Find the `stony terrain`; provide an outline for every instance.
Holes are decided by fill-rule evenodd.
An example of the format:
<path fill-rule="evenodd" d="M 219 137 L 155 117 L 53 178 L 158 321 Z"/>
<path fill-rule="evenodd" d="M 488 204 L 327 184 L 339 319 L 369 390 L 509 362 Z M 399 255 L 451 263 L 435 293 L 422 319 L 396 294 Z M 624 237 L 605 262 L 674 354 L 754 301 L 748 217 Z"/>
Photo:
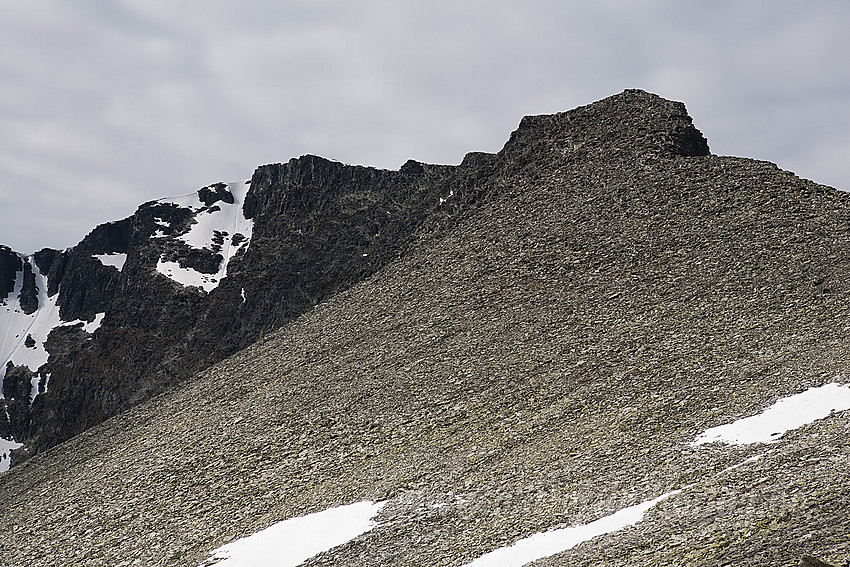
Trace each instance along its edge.
<path fill-rule="evenodd" d="M 468 188 L 452 212 L 418 224 L 403 251 L 347 289 L 314 305 L 282 328 L 148 401 L 33 457 L 0 476 L 0 565 L 200 565 L 216 547 L 284 519 L 363 499 L 387 501 L 372 531 L 304 565 L 461 566 L 489 551 L 548 528 L 584 523 L 677 489 L 684 489 L 651 509 L 643 522 L 545 559 L 538 565 L 796 565 L 805 553 L 837 565 L 850 558 L 850 412 L 839 413 L 788 433 L 775 444 L 690 446 L 704 429 L 757 413 L 784 396 L 830 382 L 849 383 L 850 195 L 800 179 L 770 163 L 712 155 L 682 106 L 636 90 L 559 115 L 525 118 L 499 155 L 471 154 L 477 175 L 454 185 Z M 275 200 L 257 191 L 257 205 Z"/>

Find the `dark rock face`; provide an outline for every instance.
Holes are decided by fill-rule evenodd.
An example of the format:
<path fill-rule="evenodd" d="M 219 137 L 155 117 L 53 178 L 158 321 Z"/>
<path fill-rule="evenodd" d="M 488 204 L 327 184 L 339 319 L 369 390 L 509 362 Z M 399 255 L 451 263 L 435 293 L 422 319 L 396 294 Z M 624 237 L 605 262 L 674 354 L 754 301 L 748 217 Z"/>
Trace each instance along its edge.
<path fill-rule="evenodd" d="M 41 273 L 48 275 L 48 288 L 47 292 L 48 296 L 54 296 L 58 291 L 59 287 L 58 283 L 62 280 L 68 259 L 68 253 L 50 249 L 44 249 L 35 253 L 33 257 Z"/>
<path fill-rule="evenodd" d="M 226 183 L 217 183 L 201 189 L 198 192 L 200 200 L 208 207 L 209 207 L 220 201 L 230 204 L 234 203 L 234 195 L 228 191 Z"/>
<path fill-rule="evenodd" d="M 549 167 L 584 160 L 591 153 L 602 152 L 610 159 L 631 155 L 652 156 L 703 156 L 709 154 L 708 142 L 693 125 L 683 103 L 669 101 L 639 90 L 628 90 L 593 104 L 559 114 L 523 117 L 518 129 L 511 136 L 502 153 L 508 157 L 512 167 L 523 167 L 531 163 L 545 163 Z"/>
<path fill-rule="evenodd" d="M 22 270 L 22 262 L 19 256 L 8 247 L 4 246 L 0 246 L 0 300 L 7 297 L 15 288 L 16 276 L 18 272 Z"/>
<path fill-rule="evenodd" d="M 24 263 L 23 268 L 23 286 L 19 295 L 20 304 L 25 313 L 30 314 L 35 312 L 39 308 L 38 295 L 39 290 L 36 285 L 34 273 L 32 267 L 29 263 Z"/>
<path fill-rule="evenodd" d="M 30 397 L 31 383 L 34 373 L 24 366 L 16 366 L 9 362 L 6 367 L 3 383 L 3 398 L 0 403 L 4 407 L 0 409 L 0 413 L 4 413 L 7 417 L 7 423 L 0 425 L 0 431 L 6 426 L 10 433 L 25 431 L 29 424 Z"/>
<path fill-rule="evenodd" d="M 408 166 L 397 172 L 348 166 L 313 156 L 306 156 L 287 163 L 260 167 L 255 173 L 245 204 L 245 216 L 255 221 L 251 245 L 236 269 L 232 283 L 244 287 L 247 299 L 239 309 L 248 313 L 237 324 L 262 322 L 262 328 L 272 329 L 337 292 L 368 276 L 403 251 L 413 234 L 420 226 L 446 213 L 439 208 L 439 200 L 448 185 L 461 185 L 452 168 L 420 164 Z M 230 326 L 232 322 L 210 319 L 212 325 Z M 238 331 L 234 338 L 247 334 Z"/>
<path fill-rule="evenodd" d="M 92 335 L 81 332 L 48 342 L 49 360 L 41 375 L 50 374 L 50 388 L 37 398 L 26 418 L 12 425 L 13 434 L 33 451 L 42 451 L 133 405 L 178 384 L 187 377 L 251 343 L 337 293 L 366 278 L 403 253 L 414 239 L 427 237 L 484 202 L 505 175 L 546 161 L 547 167 L 579 161 L 595 151 L 618 155 L 700 156 L 709 153 L 707 144 L 681 105 L 641 91 L 627 91 L 603 101 L 558 115 L 526 117 L 499 154 L 470 153 L 459 166 L 437 166 L 408 161 L 397 172 L 352 166 L 309 155 L 285 163 L 260 166 L 253 175 L 243 208 L 244 216 L 254 222 L 251 240 L 227 265 L 227 275 L 210 293 L 180 285 L 156 272 L 158 261 L 172 262 L 201 274 L 215 274 L 223 263 L 222 247 L 239 245 L 247 235 L 216 233 L 211 247 L 194 248 L 179 238 L 192 228 L 197 213 L 175 203 L 159 201 L 143 204 L 132 217 L 97 227 L 79 244 L 66 252 L 43 250 L 35 254 L 35 262 L 48 281 L 48 296 L 57 293 L 62 319 L 92 321 L 98 313 L 107 313 L 101 328 Z M 204 211 L 212 212 L 235 200 L 227 185 L 221 183 L 202 188 L 196 193 Z M 25 285 L 21 295 L 22 306 L 35 311 L 38 297 L 31 274 L 25 265 Z M 8 287 L 16 258 L 0 249 L 0 286 Z M 127 254 L 122 270 L 103 265 L 94 255 Z"/>

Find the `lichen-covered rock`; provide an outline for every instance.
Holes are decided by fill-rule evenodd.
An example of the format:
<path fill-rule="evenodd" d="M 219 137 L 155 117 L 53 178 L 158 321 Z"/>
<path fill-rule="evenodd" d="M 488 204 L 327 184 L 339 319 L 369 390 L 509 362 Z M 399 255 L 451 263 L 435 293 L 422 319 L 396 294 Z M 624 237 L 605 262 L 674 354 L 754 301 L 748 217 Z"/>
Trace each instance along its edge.
<path fill-rule="evenodd" d="M 802 557 L 798 567 L 836 567 L 831 564 L 823 561 L 815 557 L 806 555 Z"/>

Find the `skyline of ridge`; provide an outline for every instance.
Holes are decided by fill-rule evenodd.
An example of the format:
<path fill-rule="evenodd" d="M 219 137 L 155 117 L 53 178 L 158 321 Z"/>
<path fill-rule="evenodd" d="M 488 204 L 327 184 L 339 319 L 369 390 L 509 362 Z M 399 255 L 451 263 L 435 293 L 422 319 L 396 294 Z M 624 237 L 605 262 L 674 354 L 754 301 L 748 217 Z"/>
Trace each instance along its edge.
<path fill-rule="evenodd" d="M 717 154 L 768 160 L 809 180 L 850 190 L 850 77 L 842 71 L 850 52 L 850 5 L 836 0 L 817 0 L 803 5 L 791 1 L 717 2 L 707 5 L 651 0 L 638 4 L 616 0 L 588 3 L 535 0 L 518 5 L 510 2 L 439 2 L 421 6 L 372 0 L 354 5 L 339 1 L 270 4 L 256 0 L 233 7 L 225 2 L 123 0 L 96 6 L 41 1 L 4 4 L 0 30 L 0 74 L 4 85 L 0 114 L 0 242 L 26 254 L 44 247 L 61 249 L 79 242 L 90 227 L 131 215 L 139 203 L 192 192 L 210 183 L 248 178 L 257 166 L 310 154 L 350 163 L 395 170 L 408 159 L 437 164 L 458 164 L 467 151 L 496 152 L 522 116 L 564 111 L 634 87 L 684 102 Z"/>

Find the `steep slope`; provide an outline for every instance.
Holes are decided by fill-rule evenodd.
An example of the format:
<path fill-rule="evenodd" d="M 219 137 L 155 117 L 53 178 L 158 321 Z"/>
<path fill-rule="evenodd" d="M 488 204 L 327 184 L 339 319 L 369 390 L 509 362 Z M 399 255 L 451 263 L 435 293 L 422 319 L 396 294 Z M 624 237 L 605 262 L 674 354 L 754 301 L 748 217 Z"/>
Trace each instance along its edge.
<path fill-rule="evenodd" d="M 836 563 L 850 555 L 848 411 L 840 412 L 787 433 L 771 444 L 693 444 L 703 431 L 764 410 L 783 397 L 832 382 L 847 384 L 850 264 L 850 197 L 758 161 L 713 156 L 680 105 L 636 90 L 564 114 L 524 119 L 480 184 L 478 206 L 462 208 L 442 230 L 421 229 L 405 255 L 259 341 L 173 389 L 15 467 L 0 478 L 0 565 L 198 565 L 217 547 L 285 519 L 363 500 L 384 502 L 374 529 L 303 564 L 308 565 L 463 565 L 537 532 L 591 522 L 667 494 L 636 523 L 541 560 L 540 565 L 789 565 L 806 552 Z"/>

